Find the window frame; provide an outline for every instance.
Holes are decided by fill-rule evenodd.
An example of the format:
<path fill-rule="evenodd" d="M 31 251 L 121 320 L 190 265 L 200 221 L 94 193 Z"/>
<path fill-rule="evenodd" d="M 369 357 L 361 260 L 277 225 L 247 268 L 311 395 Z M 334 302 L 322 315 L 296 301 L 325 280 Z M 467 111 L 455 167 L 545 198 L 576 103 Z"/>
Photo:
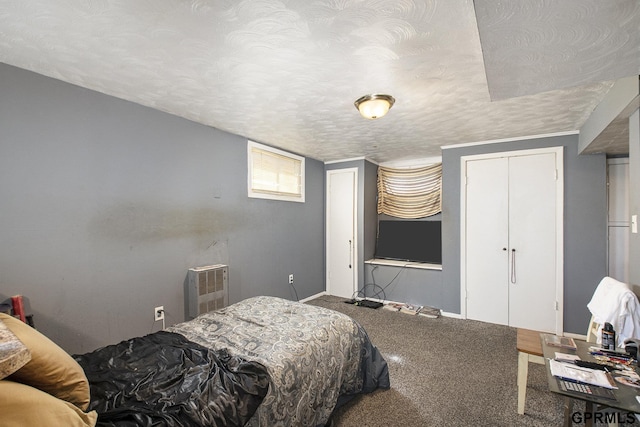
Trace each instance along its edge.
<path fill-rule="evenodd" d="M 249 140 L 248 139 L 247 150 L 248 180 L 247 178 L 248 197 L 253 198 L 304 203 L 305 201 L 305 158 L 291 153 Z M 273 155 L 280 156 L 295 162 L 299 162 L 300 168 L 299 182 L 298 182 L 300 190 L 299 194 L 285 192 L 262 190 L 254 188 L 254 150 Z"/>

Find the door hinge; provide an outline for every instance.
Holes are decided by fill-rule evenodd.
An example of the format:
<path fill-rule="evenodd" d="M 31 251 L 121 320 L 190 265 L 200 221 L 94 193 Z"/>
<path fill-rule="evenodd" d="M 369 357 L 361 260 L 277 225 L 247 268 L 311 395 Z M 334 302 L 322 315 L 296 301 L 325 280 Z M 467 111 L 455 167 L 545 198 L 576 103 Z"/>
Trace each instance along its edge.
<path fill-rule="evenodd" d="M 555 303 L 555 310 L 558 311 L 559 309 L 559 303 L 557 300 Z"/>

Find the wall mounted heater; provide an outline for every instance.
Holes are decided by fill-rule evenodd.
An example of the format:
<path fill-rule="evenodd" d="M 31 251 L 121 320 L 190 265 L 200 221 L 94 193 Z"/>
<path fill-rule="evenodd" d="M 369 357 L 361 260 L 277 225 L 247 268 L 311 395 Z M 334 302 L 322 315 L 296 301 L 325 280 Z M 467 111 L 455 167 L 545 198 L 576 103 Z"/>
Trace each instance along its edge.
<path fill-rule="evenodd" d="M 214 265 L 192 268 L 188 270 L 187 300 L 188 302 L 188 313 L 190 318 L 194 318 L 201 314 L 228 306 L 228 265 Z"/>

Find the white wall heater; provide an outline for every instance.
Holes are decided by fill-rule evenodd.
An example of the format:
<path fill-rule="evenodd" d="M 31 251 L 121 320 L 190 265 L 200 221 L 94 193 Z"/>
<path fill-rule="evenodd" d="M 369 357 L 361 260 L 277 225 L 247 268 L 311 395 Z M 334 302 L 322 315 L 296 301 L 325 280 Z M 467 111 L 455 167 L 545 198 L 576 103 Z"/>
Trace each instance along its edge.
<path fill-rule="evenodd" d="M 194 318 L 201 314 L 228 306 L 228 266 L 219 264 L 207 266 L 191 268 L 188 271 L 188 279 L 187 294 L 189 317 Z"/>

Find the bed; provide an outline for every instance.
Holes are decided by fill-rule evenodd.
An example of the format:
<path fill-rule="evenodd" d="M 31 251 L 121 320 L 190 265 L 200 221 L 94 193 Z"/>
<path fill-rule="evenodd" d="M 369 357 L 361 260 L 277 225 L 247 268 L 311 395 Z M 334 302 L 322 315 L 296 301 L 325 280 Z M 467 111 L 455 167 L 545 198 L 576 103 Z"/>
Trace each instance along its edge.
<path fill-rule="evenodd" d="M 85 354 L 72 356 L 86 377 L 91 391 L 91 401 L 82 409 L 85 414 L 97 414 L 97 425 L 106 427 L 151 426 L 165 425 L 170 426 L 320 426 L 328 424 L 332 411 L 356 395 L 389 388 L 389 376 L 386 362 L 360 325 L 348 316 L 328 309 L 261 295 L 143 337 L 138 337 Z"/>

